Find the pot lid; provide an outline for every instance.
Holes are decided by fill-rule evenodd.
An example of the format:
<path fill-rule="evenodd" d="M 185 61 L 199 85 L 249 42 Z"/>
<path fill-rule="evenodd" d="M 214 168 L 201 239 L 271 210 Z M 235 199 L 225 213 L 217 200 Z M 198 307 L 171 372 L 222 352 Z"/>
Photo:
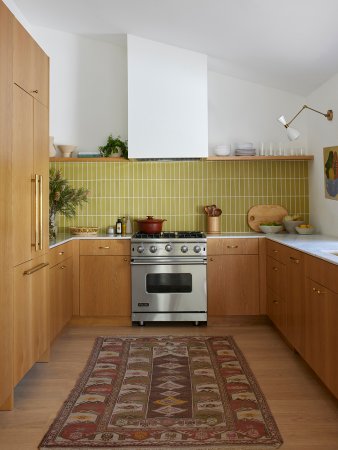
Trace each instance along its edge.
<path fill-rule="evenodd" d="M 157 219 L 152 216 L 147 216 L 147 219 L 137 219 L 136 221 L 139 223 L 162 223 L 167 220 L 165 219 Z"/>

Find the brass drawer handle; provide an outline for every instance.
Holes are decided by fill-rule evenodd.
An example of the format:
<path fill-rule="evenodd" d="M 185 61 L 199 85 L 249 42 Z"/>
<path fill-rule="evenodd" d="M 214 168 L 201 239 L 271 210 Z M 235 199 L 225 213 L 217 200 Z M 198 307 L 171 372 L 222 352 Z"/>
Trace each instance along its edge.
<path fill-rule="evenodd" d="M 99 249 L 108 249 L 111 247 L 107 246 L 100 246 Z"/>
<path fill-rule="evenodd" d="M 30 275 L 49 265 L 49 263 L 42 263 L 34 267 L 33 268 L 23 272 L 23 275 Z"/>
<path fill-rule="evenodd" d="M 275 249 L 271 250 L 274 252 L 272 253 L 278 253 L 279 251 Z"/>
<path fill-rule="evenodd" d="M 65 269 L 67 266 L 64 265 L 60 267 L 61 270 Z"/>
<path fill-rule="evenodd" d="M 211 256 L 210 261 L 214 261 L 214 257 L 213 259 Z"/>
<path fill-rule="evenodd" d="M 273 269 L 274 271 L 278 271 L 278 267 L 275 267 L 274 265 Z"/>
<path fill-rule="evenodd" d="M 128 261 L 128 258 L 124 258 L 124 261 Z"/>
<path fill-rule="evenodd" d="M 62 255 L 66 252 L 62 251 L 60 251 L 58 254 L 61 256 Z"/>
<path fill-rule="evenodd" d="M 32 93 L 38 94 L 39 91 L 36 89 L 37 90 L 33 90 Z"/>
<path fill-rule="evenodd" d="M 300 260 L 294 257 L 291 257 L 290 255 L 289 259 L 293 262 L 297 264 L 301 263 L 300 262 Z"/>
<path fill-rule="evenodd" d="M 238 245 L 227 245 L 227 248 L 233 249 L 238 248 Z"/>
<path fill-rule="evenodd" d="M 327 292 L 323 291 L 317 290 L 317 293 L 318 295 L 323 294 L 327 294 Z"/>
<path fill-rule="evenodd" d="M 274 305 L 275 304 L 279 304 L 279 301 L 277 300 L 273 300 Z"/>

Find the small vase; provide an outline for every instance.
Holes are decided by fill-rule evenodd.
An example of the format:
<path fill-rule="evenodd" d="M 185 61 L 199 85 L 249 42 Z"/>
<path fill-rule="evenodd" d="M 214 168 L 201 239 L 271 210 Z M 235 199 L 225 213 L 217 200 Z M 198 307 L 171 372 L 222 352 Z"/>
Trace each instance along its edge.
<path fill-rule="evenodd" d="M 51 213 L 49 216 L 49 238 L 52 239 L 56 239 L 57 232 L 57 228 L 56 221 L 55 213 Z"/>
<path fill-rule="evenodd" d="M 56 150 L 54 144 L 54 138 L 53 136 L 49 136 L 49 157 L 55 157 L 56 155 Z"/>

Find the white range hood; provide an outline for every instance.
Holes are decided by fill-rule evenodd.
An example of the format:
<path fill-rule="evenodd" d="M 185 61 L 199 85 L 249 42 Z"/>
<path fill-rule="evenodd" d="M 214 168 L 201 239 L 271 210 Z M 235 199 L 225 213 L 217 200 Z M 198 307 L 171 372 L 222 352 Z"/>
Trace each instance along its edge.
<path fill-rule="evenodd" d="M 208 116 L 207 93 L 207 56 L 202 54 L 130 35 L 128 35 L 128 152 L 130 158 L 146 159 L 197 158 L 208 156 Z"/>

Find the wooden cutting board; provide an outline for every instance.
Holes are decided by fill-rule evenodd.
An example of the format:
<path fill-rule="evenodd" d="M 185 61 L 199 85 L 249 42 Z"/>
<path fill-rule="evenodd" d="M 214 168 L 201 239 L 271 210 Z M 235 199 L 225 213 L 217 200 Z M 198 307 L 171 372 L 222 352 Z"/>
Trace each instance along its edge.
<path fill-rule="evenodd" d="M 272 222 L 277 222 L 281 223 L 284 216 L 288 215 L 288 211 L 284 207 L 280 205 L 256 205 L 251 207 L 248 213 L 248 224 L 251 229 L 258 232 L 262 231 L 258 228 L 261 223 Z"/>

